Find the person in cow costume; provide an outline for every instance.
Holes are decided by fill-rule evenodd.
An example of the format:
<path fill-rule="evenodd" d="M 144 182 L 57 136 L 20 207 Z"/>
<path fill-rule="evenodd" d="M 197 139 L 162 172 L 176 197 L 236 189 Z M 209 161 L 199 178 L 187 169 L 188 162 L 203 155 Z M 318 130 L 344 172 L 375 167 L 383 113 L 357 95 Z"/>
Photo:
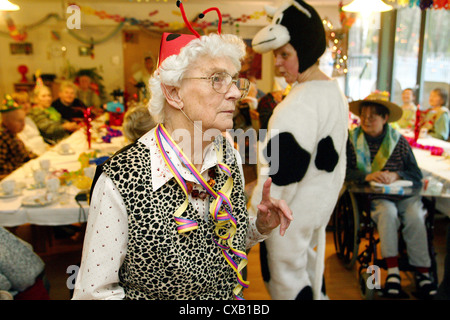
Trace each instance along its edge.
<path fill-rule="evenodd" d="M 324 52 L 326 47 L 325 33 L 322 22 L 317 12 L 309 5 L 303 1 L 288 1 L 273 11 L 272 23 L 259 31 L 252 41 L 252 46 L 255 51 L 261 53 L 273 51 L 276 67 L 292 87 L 291 91 L 275 109 L 269 121 L 268 133 L 260 149 L 265 156 L 260 157 L 259 175 L 250 204 L 250 213 L 255 212 L 259 207 L 261 189 L 266 178 L 270 176 L 273 182 L 272 191 L 275 197 L 285 199 L 293 212 L 294 217 L 289 230 L 283 238 L 275 233 L 264 242 L 267 256 L 268 273 L 263 274 L 272 299 L 319 299 L 326 296 L 321 293 L 324 265 L 325 237 L 325 229 L 336 203 L 345 177 L 346 163 L 346 144 L 348 133 L 348 103 L 336 80 L 330 78 L 319 69 L 318 60 Z M 267 14 L 272 14 L 266 7 Z"/>

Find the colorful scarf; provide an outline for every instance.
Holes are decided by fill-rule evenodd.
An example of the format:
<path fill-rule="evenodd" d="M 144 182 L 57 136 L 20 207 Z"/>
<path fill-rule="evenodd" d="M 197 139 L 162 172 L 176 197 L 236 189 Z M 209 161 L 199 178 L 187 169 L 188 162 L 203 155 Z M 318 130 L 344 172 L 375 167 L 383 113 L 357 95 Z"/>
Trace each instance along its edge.
<path fill-rule="evenodd" d="M 350 131 L 349 136 L 355 150 L 357 161 L 357 165 L 358 169 L 366 174 L 382 170 L 392 153 L 400 138 L 400 133 L 394 129 L 388 124 L 386 127 L 386 133 L 379 149 L 372 162 L 371 161 L 370 149 L 364 135 L 363 131 L 360 126 Z"/>

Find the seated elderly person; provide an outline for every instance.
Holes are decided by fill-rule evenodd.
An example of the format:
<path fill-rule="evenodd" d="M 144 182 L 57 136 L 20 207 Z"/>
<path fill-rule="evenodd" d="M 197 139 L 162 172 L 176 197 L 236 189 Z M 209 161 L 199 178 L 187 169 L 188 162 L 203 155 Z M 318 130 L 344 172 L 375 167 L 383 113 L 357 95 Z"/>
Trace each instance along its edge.
<path fill-rule="evenodd" d="M 20 105 L 21 105 L 27 116 L 25 118 L 25 126 L 23 130 L 17 135 L 24 143 L 27 148 L 32 151 L 37 155 L 41 155 L 48 150 L 49 146 L 45 141 L 38 128 L 36 124 L 33 120 L 28 114 L 31 109 L 31 103 L 30 98 L 28 93 L 24 91 L 16 92 L 11 95 L 14 100 Z"/>
<path fill-rule="evenodd" d="M 90 71 L 82 69 L 77 73 L 78 83 L 77 98 L 83 102 L 85 106 L 92 107 L 96 110 L 101 111 L 102 103 L 100 98 L 96 91 L 92 90 L 92 80 Z"/>
<path fill-rule="evenodd" d="M 43 86 L 37 86 L 34 90 L 34 101 L 35 103 L 29 112 L 28 115 L 35 123 L 38 128 L 40 133 L 47 143 L 52 145 L 66 137 L 71 133 L 77 130 L 79 126 L 76 122 L 64 120 L 59 112 L 55 108 L 51 106 L 52 102 L 52 98 L 50 90 L 47 86 L 41 85 Z"/>
<path fill-rule="evenodd" d="M 150 130 L 155 127 L 156 123 L 155 122 L 150 114 L 148 107 L 145 105 L 139 105 L 129 109 L 124 115 L 123 130 L 125 136 L 129 142 L 134 142 Z"/>
<path fill-rule="evenodd" d="M 359 116 L 361 120 L 361 125 L 350 131 L 347 152 L 347 173 L 346 180 L 361 183 L 373 181 L 384 184 L 390 184 L 397 180 L 407 180 L 412 181 L 414 186 L 421 186 L 422 175 L 408 142 L 400 133 L 392 128 L 388 123 L 399 120 L 403 112 L 400 107 L 388 101 L 388 96 L 381 93 L 373 93 L 363 100 L 355 101 L 349 104 L 351 112 Z M 407 248 L 409 264 L 415 267 L 416 271 L 415 275 L 417 291 L 420 297 L 425 299 L 430 298 L 436 293 L 436 287 L 430 276 L 429 270 L 431 263 L 428 251 L 425 218 L 426 212 L 419 196 L 404 196 L 384 194 L 374 195 L 371 204 L 371 217 L 377 225 L 380 241 L 381 254 L 387 263 L 388 272 L 383 293 L 388 297 L 407 297 L 406 293 L 402 292 L 398 264 L 398 228 L 403 224 L 402 232 Z"/>
<path fill-rule="evenodd" d="M 0 297 L 5 297 L 2 299 L 15 300 L 49 300 L 49 284 L 45 274 L 45 265 L 41 258 L 34 252 L 32 246 L 14 235 L 2 227 L 0 227 Z"/>
<path fill-rule="evenodd" d="M 450 114 L 449 110 L 446 105 L 448 96 L 446 90 L 438 88 L 431 90 L 429 97 L 429 103 L 430 107 L 426 110 L 421 113 L 420 121 L 420 125 L 421 131 L 425 131 L 431 136 L 435 138 L 444 140 L 448 140 L 450 133 Z"/>
<path fill-rule="evenodd" d="M 270 179 L 265 185 L 263 198 L 257 217 L 250 218 L 247 213 L 241 164 L 236 158 L 237 152 L 220 133 L 233 127 L 233 113 L 237 101 L 246 95 L 249 81 L 237 78 L 245 49 L 243 41 L 235 35 L 223 35 L 213 34 L 202 36 L 163 34 L 159 66 L 151 80 L 151 114 L 158 125 L 98 168 L 103 172 L 95 183 L 91 203 L 81 265 L 75 287 L 74 299 L 242 299 L 242 289 L 249 284 L 242 276 L 242 270 L 246 264 L 246 248 L 267 237 L 271 230 L 281 224 L 280 231 L 283 235 L 293 217 L 285 202 L 270 197 Z M 194 135 L 201 138 L 194 143 Z"/>
<path fill-rule="evenodd" d="M 82 121 L 84 118 L 84 111 L 87 107 L 85 105 L 80 99 L 76 98 L 77 91 L 77 87 L 73 82 L 67 81 L 63 81 L 60 86 L 59 91 L 59 98 L 52 102 L 52 107 L 56 109 L 61 115 L 63 120 L 70 121 Z"/>
<path fill-rule="evenodd" d="M 24 144 L 16 135 L 23 130 L 25 125 L 26 112 L 14 101 L 10 95 L 6 95 L 0 108 L 2 119 L 0 131 L 0 179 L 2 179 L 31 159 L 36 158 L 36 154 L 26 148 Z"/>

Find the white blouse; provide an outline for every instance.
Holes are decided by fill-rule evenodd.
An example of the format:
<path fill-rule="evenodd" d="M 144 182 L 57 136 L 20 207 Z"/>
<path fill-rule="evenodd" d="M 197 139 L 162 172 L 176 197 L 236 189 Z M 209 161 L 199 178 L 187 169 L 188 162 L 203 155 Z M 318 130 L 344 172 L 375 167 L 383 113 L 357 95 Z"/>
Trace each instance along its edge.
<path fill-rule="evenodd" d="M 104 172 L 97 181 L 92 196 L 83 248 L 82 261 L 76 280 L 73 300 L 108 299 L 123 299 L 125 295 L 123 290 L 119 285 L 119 270 L 124 260 L 127 250 L 128 234 L 127 236 L 128 227 L 126 207 L 120 194 L 113 182 Z M 173 176 L 163 159 L 157 146 L 153 129 L 138 140 L 150 149 L 152 168 L 152 178 L 153 190 L 157 190 L 172 178 Z M 203 190 L 189 170 L 183 164 L 162 138 L 164 147 L 168 155 L 184 179 L 192 183 L 195 189 Z M 256 216 L 250 216 L 246 247 L 249 248 L 257 243 L 266 239 L 268 235 L 262 235 L 256 230 Z M 217 165 L 217 156 L 212 143 L 205 152 L 201 174 L 207 181 L 209 169 Z M 194 198 L 189 194 L 189 200 L 203 219 L 209 219 L 209 195 L 206 199 Z M 240 155 L 235 149 L 235 157 L 238 163 L 244 186 L 245 184 Z"/>

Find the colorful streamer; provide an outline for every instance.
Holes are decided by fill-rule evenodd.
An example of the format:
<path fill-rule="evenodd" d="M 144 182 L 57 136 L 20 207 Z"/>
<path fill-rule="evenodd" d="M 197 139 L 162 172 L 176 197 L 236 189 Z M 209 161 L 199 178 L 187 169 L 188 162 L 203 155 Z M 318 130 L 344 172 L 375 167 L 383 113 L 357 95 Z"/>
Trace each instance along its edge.
<path fill-rule="evenodd" d="M 188 204 L 188 188 L 185 181 L 168 156 L 162 143 L 163 138 L 167 143 L 194 176 L 198 182 L 210 195 L 214 199 L 210 206 L 210 214 L 214 220 L 216 226 L 214 231 L 219 239 L 217 242 L 213 237 L 215 244 L 219 246 L 226 261 L 237 274 L 237 280 L 238 284 L 233 291 L 234 296 L 238 301 L 242 299 L 239 294 L 243 288 L 248 288 L 249 282 L 243 279 L 242 271 L 248 263 L 246 252 L 233 248 L 232 241 L 237 229 L 237 222 L 232 213 L 233 209 L 230 197 L 233 186 L 233 181 L 230 168 L 226 164 L 222 163 L 223 155 L 223 150 L 221 146 L 216 148 L 219 169 L 226 174 L 228 178 L 224 186 L 217 192 L 209 185 L 195 167 L 185 155 L 181 149 L 172 139 L 162 124 L 158 124 L 155 133 L 157 144 L 161 154 L 166 164 L 172 173 L 185 194 L 186 198 L 185 202 L 174 212 L 175 220 L 178 225 L 177 229 L 179 233 L 182 233 L 194 230 L 198 228 L 197 222 L 186 218 L 182 218 L 181 215 L 186 209 Z M 241 259 L 238 264 L 228 252 L 229 249 L 236 257 Z"/>

